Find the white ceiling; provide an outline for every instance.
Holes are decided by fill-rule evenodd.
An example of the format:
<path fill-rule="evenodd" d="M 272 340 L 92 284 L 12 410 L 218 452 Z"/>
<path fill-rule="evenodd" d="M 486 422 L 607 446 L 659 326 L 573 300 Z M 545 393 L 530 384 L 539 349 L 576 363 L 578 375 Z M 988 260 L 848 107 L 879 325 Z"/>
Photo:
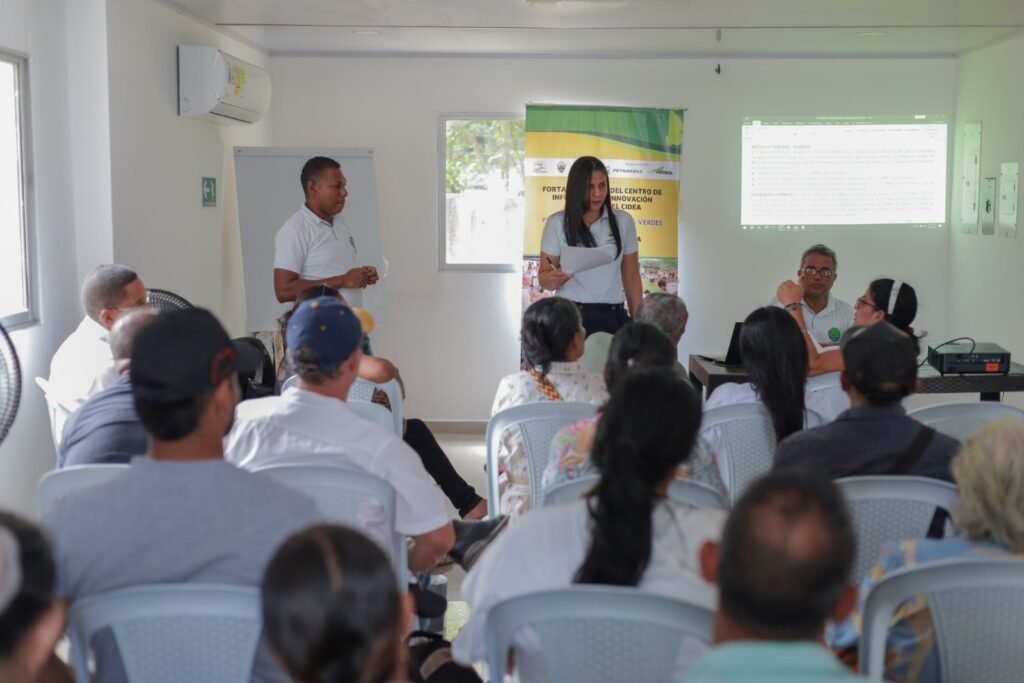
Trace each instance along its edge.
<path fill-rule="evenodd" d="M 272 54 L 394 54 L 487 55 L 491 54 L 677 56 L 762 54 L 827 55 L 954 55 L 996 42 L 1024 29 L 1024 0 L 163 0 Z"/>

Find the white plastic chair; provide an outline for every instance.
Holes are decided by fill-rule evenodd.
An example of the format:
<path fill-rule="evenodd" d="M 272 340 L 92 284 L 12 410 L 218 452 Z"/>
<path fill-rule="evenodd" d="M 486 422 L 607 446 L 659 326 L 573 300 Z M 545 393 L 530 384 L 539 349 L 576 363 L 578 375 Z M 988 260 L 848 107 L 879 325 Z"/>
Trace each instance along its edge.
<path fill-rule="evenodd" d="M 837 484 L 844 493 L 857 533 L 857 555 L 852 577 L 857 581 L 864 577 L 878 559 L 885 543 L 925 537 L 937 507 L 952 512 L 958 498 L 956 487 L 950 483 L 927 477 L 892 475 L 851 477 L 837 480 Z"/>
<path fill-rule="evenodd" d="M 41 477 L 37 485 L 35 502 L 37 519 L 41 519 L 51 508 L 57 500 L 67 495 L 106 481 L 124 472 L 130 467 L 126 464 L 104 464 L 100 465 L 84 465 L 74 466 L 48 472 Z"/>
<path fill-rule="evenodd" d="M 586 338 L 584 352 L 578 362 L 590 371 L 599 375 L 603 375 L 604 370 L 608 357 L 611 343 L 613 335 L 603 331 L 599 331 L 592 334 Z"/>
<path fill-rule="evenodd" d="M 864 608 L 859 652 L 860 672 L 882 681 L 887 638 L 893 613 L 901 603 L 920 595 L 926 595 L 931 614 L 943 683 L 1003 681 L 1019 681 L 1024 670 L 1024 650 L 1021 646 L 1021 635 L 1024 630 L 1024 560 L 1017 558 L 979 558 L 974 557 L 930 563 L 895 571 L 881 579 L 869 592 Z"/>
<path fill-rule="evenodd" d="M 1007 416 L 1024 419 L 1024 410 L 1005 403 L 985 401 L 986 402 L 946 403 L 922 407 L 909 412 L 908 415 L 942 433 L 962 441 L 978 431 L 986 422 Z"/>
<path fill-rule="evenodd" d="M 818 393 L 824 396 L 828 401 L 836 415 L 850 408 L 850 401 L 848 396 L 842 389 L 839 372 L 832 372 L 808 378 L 806 386 L 808 391 Z"/>
<path fill-rule="evenodd" d="M 530 484 L 530 507 L 535 508 L 542 506 L 540 487 L 541 479 L 549 457 L 552 438 L 565 426 L 595 415 L 598 406 L 586 403 L 557 401 L 539 401 L 511 407 L 501 411 L 491 417 L 488 423 L 485 438 L 488 485 L 489 517 L 499 514 L 500 500 L 498 474 L 498 453 L 501 436 L 507 429 L 516 428 L 520 430 L 523 449 L 528 465 L 528 476 Z"/>
<path fill-rule="evenodd" d="M 734 503 L 753 480 L 771 469 L 777 444 L 771 417 L 767 409 L 759 401 L 726 405 L 704 411 L 701 427 L 702 436 L 709 438 L 709 431 L 718 430 L 709 440 L 722 445 L 717 452 L 722 478 L 729 493 L 730 504 Z M 816 411 L 805 409 L 804 428 L 810 428 L 823 424 L 823 419 Z"/>
<path fill-rule="evenodd" d="M 392 413 L 387 408 L 380 404 L 361 401 L 351 401 L 346 403 L 352 411 L 361 417 L 380 426 L 386 430 L 393 431 L 395 426 Z"/>
<path fill-rule="evenodd" d="M 310 497 L 324 514 L 327 520 L 360 529 L 379 544 L 389 555 L 402 589 L 407 588 L 407 548 L 404 536 L 395 530 L 397 503 L 395 490 L 390 483 L 381 478 L 360 470 L 341 467 L 294 465 L 276 465 L 254 470 Z"/>
<path fill-rule="evenodd" d="M 258 588 L 207 584 L 163 584 L 127 588 L 75 600 L 68 616 L 71 651 L 76 681 L 89 681 L 88 658 L 92 636 L 102 629 L 111 628 L 128 680 L 150 683 L 176 683 L 183 681 L 198 683 L 249 683 L 262 625 L 260 595 Z"/>
<path fill-rule="evenodd" d="M 670 484 L 668 490 L 668 497 L 673 501 L 695 507 L 722 510 L 729 510 L 728 501 L 715 488 L 696 481 L 681 479 L 675 479 Z M 551 488 L 547 493 L 543 501 L 544 506 L 566 503 L 577 500 L 593 488 L 600 478 L 598 474 L 585 476 L 562 483 Z"/>
<path fill-rule="evenodd" d="M 69 417 L 73 414 L 75 409 L 67 405 L 58 399 L 51 390 L 48 380 L 41 377 L 35 377 L 35 382 L 43 392 L 47 404 L 48 414 L 55 451 L 59 448 L 62 438 L 63 430 Z"/>
<path fill-rule="evenodd" d="M 281 389 L 282 393 L 287 390 L 298 385 L 299 380 L 298 375 L 293 374 L 288 377 L 282 382 Z"/>
<path fill-rule="evenodd" d="M 624 681 L 672 681 L 683 640 L 689 636 L 704 642 L 711 642 L 713 616 L 710 610 L 684 601 L 645 592 L 637 588 L 588 585 L 577 585 L 568 588 L 534 593 L 503 600 L 490 610 L 485 623 L 490 681 L 501 681 L 515 633 L 527 626 L 532 632 L 530 642 L 536 641 L 550 681 L 562 683 L 620 683 Z"/>
<path fill-rule="evenodd" d="M 377 384 L 361 379 L 356 379 L 349 392 L 348 401 L 353 403 L 358 401 L 371 402 L 374 390 L 381 390 L 386 394 L 390 402 L 394 431 L 400 439 L 403 435 L 404 426 L 403 419 L 403 408 L 402 389 L 397 380 L 393 379 L 381 384 Z"/>

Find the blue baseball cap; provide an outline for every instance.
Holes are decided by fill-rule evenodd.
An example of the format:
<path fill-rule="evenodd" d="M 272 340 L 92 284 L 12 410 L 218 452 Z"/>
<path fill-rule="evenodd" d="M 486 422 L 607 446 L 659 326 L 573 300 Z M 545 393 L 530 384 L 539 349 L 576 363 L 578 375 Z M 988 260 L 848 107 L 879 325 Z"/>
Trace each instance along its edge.
<path fill-rule="evenodd" d="M 361 344 L 363 334 L 361 324 L 353 310 L 333 297 L 324 296 L 302 303 L 291 316 L 286 329 L 286 344 L 293 358 L 304 364 L 316 365 L 322 368 L 330 367 L 348 359 Z"/>

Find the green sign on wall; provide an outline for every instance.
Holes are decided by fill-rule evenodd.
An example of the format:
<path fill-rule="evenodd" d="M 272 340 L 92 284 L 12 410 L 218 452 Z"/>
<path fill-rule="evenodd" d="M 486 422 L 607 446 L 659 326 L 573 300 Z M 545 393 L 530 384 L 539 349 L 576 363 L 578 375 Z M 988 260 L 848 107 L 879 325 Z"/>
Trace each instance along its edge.
<path fill-rule="evenodd" d="M 217 204 L 216 178 L 210 177 L 202 177 L 202 207 L 215 207 Z"/>

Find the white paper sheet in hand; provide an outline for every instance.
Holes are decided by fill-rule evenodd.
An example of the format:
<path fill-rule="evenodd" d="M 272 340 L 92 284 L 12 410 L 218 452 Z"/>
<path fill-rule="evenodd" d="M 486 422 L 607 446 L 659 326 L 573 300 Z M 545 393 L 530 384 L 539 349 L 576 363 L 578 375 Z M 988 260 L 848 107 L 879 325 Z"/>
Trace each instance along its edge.
<path fill-rule="evenodd" d="M 560 255 L 560 265 L 563 271 L 570 274 L 574 274 L 608 264 L 614 260 L 613 256 L 603 249 L 583 247 L 563 246 Z"/>

